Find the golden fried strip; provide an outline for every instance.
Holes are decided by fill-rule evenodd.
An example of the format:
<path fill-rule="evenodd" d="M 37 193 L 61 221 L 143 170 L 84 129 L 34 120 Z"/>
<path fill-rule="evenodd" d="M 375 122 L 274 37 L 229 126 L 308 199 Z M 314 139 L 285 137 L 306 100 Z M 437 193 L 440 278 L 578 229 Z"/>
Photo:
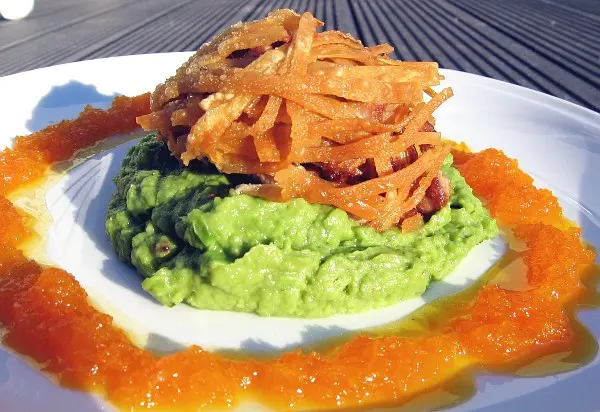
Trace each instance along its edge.
<path fill-rule="evenodd" d="M 291 45 L 288 51 L 288 59 L 282 65 L 282 71 L 279 73 L 289 73 L 293 75 L 301 75 L 306 74 L 310 57 L 310 52 L 312 45 L 314 33 L 317 27 L 321 27 L 324 23 L 314 18 L 311 13 L 306 12 L 301 17 Z"/>
<path fill-rule="evenodd" d="M 419 144 L 425 144 L 436 145 L 440 143 L 441 135 L 436 132 L 416 132 L 406 135 L 394 136 L 390 133 L 384 133 L 343 145 L 330 147 L 326 147 L 306 148 L 303 153 L 294 158 L 295 162 L 302 163 L 332 161 L 340 161 L 348 159 L 371 158 L 389 158 L 403 152 L 410 147 Z"/>
<path fill-rule="evenodd" d="M 236 74 L 223 88 L 223 92 L 228 93 L 274 95 L 289 99 L 295 94 L 304 93 L 335 96 L 358 102 L 414 103 L 422 101 L 423 97 L 422 86 L 415 82 L 384 82 L 373 79 L 364 79 L 353 77 L 331 77 L 311 75 L 305 75 L 299 83 L 297 75 L 268 75 L 252 71 L 246 71 Z"/>
<path fill-rule="evenodd" d="M 351 36 L 345 33 L 339 31 L 331 30 L 329 31 L 315 34 L 313 42 L 313 47 L 318 47 L 323 45 L 334 44 L 342 44 L 355 49 L 362 49 L 363 47 L 362 43 Z"/>
<path fill-rule="evenodd" d="M 410 62 L 401 62 L 400 64 L 393 66 L 343 66 L 331 64 L 330 66 L 321 68 L 321 74 L 325 76 L 348 77 L 354 77 L 364 79 L 374 79 L 397 83 L 410 82 L 417 82 L 425 85 L 434 86 L 439 84 L 438 75 L 438 67 L 437 63 L 427 62 L 420 63 Z"/>
<path fill-rule="evenodd" d="M 271 44 L 276 42 L 285 40 L 289 35 L 287 31 L 282 27 L 277 26 L 273 27 L 267 27 L 261 30 L 258 28 L 253 28 L 252 33 L 246 32 L 239 36 L 233 37 L 218 45 L 218 51 L 219 55 L 225 58 L 229 56 L 234 52 L 240 50 L 250 49 L 263 46 L 266 44 Z"/>
<path fill-rule="evenodd" d="M 391 124 L 383 124 L 359 118 L 345 118 L 343 119 L 331 119 L 309 124 L 309 133 L 312 135 L 317 135 L 321 137 L 325 137 L 340 143 L 346 143 L 347 140 L 339 137 L 357 132 L 381 133 L 386 132 L 399 131 L 400 129 L 397 125 Z"/>
<path fill-rule="evenodd" d="M 254 143 L 258 157 L 261 162 L 276 162 L 280 160 L 280 154 L 278 150 L 272 128 L 273 128 L 281 106 L 282 99 L 276 96 L 270 96 L 266 105 L 260 117 L 252 127 L 252 134 L 254 137 Z"/>

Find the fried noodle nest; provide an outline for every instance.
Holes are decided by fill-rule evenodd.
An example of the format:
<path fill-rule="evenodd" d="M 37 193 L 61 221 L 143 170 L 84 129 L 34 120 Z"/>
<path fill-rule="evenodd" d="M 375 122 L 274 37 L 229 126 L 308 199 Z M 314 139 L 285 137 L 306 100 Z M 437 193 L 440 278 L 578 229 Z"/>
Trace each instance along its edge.
<path fill-rule="evenodd" d="M 439 84 L 441 78 L 436 62 L 399 62 L 387 56 L 394 49 L 386 44 L 368 47 L 352 37 L 337 31 L 316 32 L 324 24 L 309 13 L 300 15 L 290 10 L 279 10 L 258 21 L 237 24 L 204 45 L 164 83 L 159 85 L 152 95 L 150 114 L 139 117 L 137 121 L 145 130 L 157 130 L 173 154 L 186 164 L 195 159 L 207 159 L 223 173 L 237 173 L 257 176 L 260 183 L 243 185 L 237 191 L 277 201 L 303 197 L 309 202 L 333 205 L 379 230 L 386 230 L 396 225 L 408 232 L 421 226 L 424 219 L 417 207 L 436 178 L 440 176 L 440 169 L 450 150 L 433 127 L 433 111 L 453 94 L 450 88 L 435 92 L 431 87 Z"/>

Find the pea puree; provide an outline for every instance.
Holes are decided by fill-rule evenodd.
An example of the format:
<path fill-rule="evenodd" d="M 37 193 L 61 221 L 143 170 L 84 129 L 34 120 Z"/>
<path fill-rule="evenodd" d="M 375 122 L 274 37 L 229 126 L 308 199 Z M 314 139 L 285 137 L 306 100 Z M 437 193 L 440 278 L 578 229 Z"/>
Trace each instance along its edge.
<path fill-rule="evenodd" d="M 396 228 L 382 233 L 360 225 L 341 210 L 330 206 L 309 203 L 302 199 L 280 203 L 236 193 L 233 188 L 242 181 L 240 176 L 220 174 L 213 166 L 198 162 L 184 168 L 172 157 L 164 144 L 156 141 L 154 135 L 148 135 L 130 150 L 115 181 L 117 190 L 109 206 L 106 221 L 106 229 L 113 247 L 120 259 L 133 265 L 143 277 L 142 287 L 163 305 L 171 306 L 184 302 L 197 308 L 249 312 L 264 316 L 315 317 L 357 312 L 388 305 L 422 294 L 431 281 L 444 278 L 475 245 L 496 235 L 498 231 L 496 224 L 448 158 L 442 172 L 451 180 L 453 192 L 449 205 L 434 215 L 419 232 L 405 234 Z"/>

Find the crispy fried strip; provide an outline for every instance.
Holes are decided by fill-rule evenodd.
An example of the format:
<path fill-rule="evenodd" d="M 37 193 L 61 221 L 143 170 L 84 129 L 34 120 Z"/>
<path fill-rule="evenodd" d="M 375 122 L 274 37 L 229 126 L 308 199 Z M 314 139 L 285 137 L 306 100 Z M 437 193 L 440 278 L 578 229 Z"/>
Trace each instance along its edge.
<path fill-rule="evenodd" d="M 450 145 L 445 145 L 441 148 L 440 152 L 432 162 L 430 169 L 419 181 L 417 189 L 413 193 L 405 202 L 399 201 L 406 197 L 410 187 L 406 187 L 399 191 L 395 202 L 392 207 L 387 207 L 379 219 L 372 221 L 371 225 L 379 231 L 389 230 L 396 222 L 402 220 L 402 229 L 404 233 L 416 230 L 422 226 L 423 222 L 422 216 L 417 213 L 421 218 L 414 218 L 405 225 L 402 217 L 415 208 L 424 197 L 427 189 L 430 185 L 433 179 L 438 175 L 438 171 L 450 150 Z"/>
<path fill-rule="evenodd" d="M 170 122 L 172 126 L 192 126 L 196 122 L 203 112 L 199 107 L 197 108 L 184 108 L 178 109 L 173 112 L 171 116 L 171 122 Z"/>
<path fill-rule="evenodd" d="M 176 80 L 174 79 L 158 86 L 152 95 L 151 108 L 154 111 L 160 110 L 168 102 L 176 99 L 183 95 L 190 93 L 211 93 L 219 91 L 223 85 L 223 81 L 220 76 L 210 72 L 205 68 L 199 73 L 193 73 L 185 75 Z"/>
<path fill-rule="evenodd" d="M 166 111 L 162 110 L 161 111 L 153 112 L 146 115 L 140 116 L 135 121 L 143 128 L 147 130 L 153 130 L 166 131 L 170 129 L 171 125 L 171 120 L 169 115 Z"/>
<path fill-rule="evenodd" d="M 345 143 L 349 140 L 343 138 L 343 136 L 357 132 L 382 133 L 387 132 L 400 131 L 399 127 L 393 124 L 383 124 L 358 118 L 342 119 L 334 119 L 326 120 L 315 123 L 311 123 L 309 126 L 309 134 L 316 136 L 325 137 L 340 143 Z"/>
<path fill-rule="evenodd" d="M 437 94 L 433 97 L 424 105 L 418 111 L 410 120 L 406 126 L 405 133 L 409 133 L 416 132 L 422 128 L 427 121 L 431 116 L 434 111 L 445 101 L 450 98 L 453 94 L 452 89 L 448 88 L 444 88 L 441 92 Z"/>
<path fill-rule="evenodd" d="M 366 65 L 378 65 L 379 61 L 377 56 L 365 49 L 358 48 L 344 44 L 323 44 L 312 48 L 311 53 L 314 60 L 320 60 L 338 58 L 348 59 L 350 60 L 357 61 Z"/>
<path fill-rule="evenodd" d="M 260 117 L 253 126 L 252 129 L 253 134 L 262 134 L 273 127 L 275 123 L 282 101 L 281 97 L 274 96 L 270 96 L 264 108 Z"/>
<path fill-rule="evenodd" d="M 258 157 L 261 162 L 276 162 L 280 160 L 280 154 L 278 150 L 272 128 L 273 128 L 281 106 L 282 99 L 276 96 L 270 96 L 266 105 L 260 117 L 252 127 L 252 134 L 254 137 L 254 144 Z"/>
<path fill-rule="evenodd" d="M 351 36 L 345 33 L 339 31 L 331 30 L 321 33 L 317 33 L 314 37 L 313 43 L 313 47 L 331 44 L 343 44 L 347 46 L 352 48 L 359 49 L 363 48 L 362 43 Z"/>
<path fill-rule="evenodd" d="M 302 107 L 290 101 L 287 105 L 287 111 L 292 121 L 290 140 L 291 142 L 291 147 L 289 155 L 289 160 L 292 161 L 297 157 L 306 145 L 305 141 L 308 135 L 308 124 L 304 115 L 304 111 Z"/>
<path fill-rule="evenodd" d="M 229 127 L 224 134 L 229 138 L 225 139 L 221 139 L 216 142 L 216 150 L 221 152 L 230 154 L 245 153 L 249 157 L 253 157 L 253 144 L 251 132 L 251 127 L 242 122 L 234 121 Z"/>
<path fill-rule="evenodd" d="M 288 97 L 289 101 L 299 104 L 309 111 L 314 112 L 324 117 L 331 119 L 339 119 L 357 117 L 361 117 L 362 113 L 362 108 L 348 104 L 345 104 L 333 98 L 314 94 L 291 93 Z"/>
<path fill-rule="evenodd" d="M 215 159 L 214 163 L 223 173 L 232 174 L 273 174 L 285 167 L 289 166 L 289 163 L 281 162 L 268 162 L 260 163 L 255 156 L 249 157 L 245 157 L 237 154 L 218 152 L 215 155 Z"/>
<path fill-rule="evenodd" d="M 281 188 L 281 200 L 288 200 L 292 198 L 305 197 L 309 202 L 316 203 L 327 204 L 341 208 L 354 215 L 360 218 L 371 220 L 377 216 L 381 202 L 376 200 L 376 197 L 367 198 L 352 202 L 348 202 L 340 194 L 337 188 L 330 182 L 325 181 L 302 167 L 293 167 L 282 170 L 274 175 Z"/>
<path fill-rule="evenodd" d="M 416 231 L 420 229 L 424 225 L 424 221 L 423 216 L 419 213 L 414 214 L 408 217 L 403 220 L 401 225 L 402 233 L 411 233 Z"/>
<path fill-rule="evenodd" d="M 324 23 L 314 18 L 311 13 L 305 12 L 301 17 L 293 40 L 288 52 L 289 57 L 286 63 L 290 64 L 286 67 L 284 72 L 294 75 L 304 75 L 307 71 L 307 67 L 311 57 L 310 52 L 312 46 L 313 38 L 316 28 L 324 25 Z"/>
<path fill-rule="evenodd" d="M 390 45 L 386 43 L 382 44 L 381 44 L 369 47 L 368 48 L 369 51 L 375 54 L 387 55 L 395 50 L 394 49 L 391 45 Z"/>
<path fill-rule="evenodd" d="M 417 132 L 410 134 L 404 134 L 396 137 L 388 133 L 384 133 L 340 146 L 310 148 L 306 148 L 302 155 L 298 155 L 294 160 L 300 163 L 318 162 L 327 161 L 340 161 L 348 159 L 365 158 L 380 158 L 384 157 L 389 158 L 403 152 L 410 147 L 419 144 L 430 144 L 434 145 L 439 144 L 441 137 L 439 133 L 435 132 Z"/>
<path fill-rule="evenodd" d="M 255 27 L 251 30 L 247 30 L 243 35 L 237 36 L 227 40 L 218 46 L 218 54 L 223 57 L 228 57 L 235 51 L 240 50 L 249 49 L 285 40 L 289 35 L 287 31 L 281 26 L 272 26 L 263 28 Z"/>
<path fill-rule="evenodd" d="M 323 76 L 350 77 L 354 77 L 364 79 L 381 79 L 386 81 L 399 83 L 406 82 L 417 82 L 431 86 L 439 85 L 438 71 L 438 67 L 437 63 L 429 62 L 401 62 L 397 65 L 393 66 L 342 66 L 332 64 L 318 69 Z"/>
<path fill-rule="evenodd" d="M 399 217 L 400 217 L 409 211 L 415 208 L 424 197 L 426 191 L 430 186 L 432 181 L 438 174 L 438 172 L 442 165 L 446 157 L 450 152 L 450 145 L 446 144 L 440 148 L 438 153 L 430 166 L 430 168 L 426 175 L 419 181 L 418 187 L 409 198 L 403 204 L 399 211 Z"/>
<path fill-rule="evenodd" d="M 394 189 L 386 193 L 386 198 L 384 206 L 380 212 L 378 217 L 370 222 L 370 226 L 374 227 L 376 230 L 381 231 L 389 229 L 396 224 L 398 220 L 396 216 L 397 210 L 401 207 L 402 201 L 396 189 Z"/>
<path fill-rule="evenodd" d="M 376 171 L 379 177 L 380 176 L 384 176 L 389 174 L 393 172 L 393 168 L 390 160 L 389 157 L 378 157 L 374 159 L 374 160 Z"/>
<path fill-rule="evenodd" d="M 268 101 L 268 96 L 257 96 L 244 108 L 243 112 L 248 115 L 251 119 L 256 119 L 261 116 Z"/>
<path fill-rule="evenodd" d="M 281 160 L 281 156 L 276 144 L 276 141 L 273 133 L 273 129 L 270 129 L 262 134 L 254 136 L 254 145 L 260 162 L 278 162 Z"/>
<path fill-rule="evenodd" d="M 384 82 L 373 79 L 363 79 L 355 77 L 331 77 L 311 75 L 306 75 L 302 78 L 302 82 L 298 82 L 297 75 L 267 75 L 252 71 L 246 71 L 233 77 L 223 88 L 224 93 L 247 94 L 258 94 L 273 95 L 292 100 L 292 95 L 305 93 L 325 95 L 331 95 L 358 102 L 416 103 L 422 101 L 422 88 L 418 82 Z"/>

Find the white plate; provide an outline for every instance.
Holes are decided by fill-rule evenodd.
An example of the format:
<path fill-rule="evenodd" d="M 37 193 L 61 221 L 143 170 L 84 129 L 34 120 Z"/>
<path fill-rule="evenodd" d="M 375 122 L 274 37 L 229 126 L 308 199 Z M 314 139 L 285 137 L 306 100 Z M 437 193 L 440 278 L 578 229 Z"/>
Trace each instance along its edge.
<path fill-rule="evenodd" d="M 96 156 L 69 173 L 45 197 L 54 220 L 49 232 L 47 253 L 57 264 L 73 273 L 100 307 L 115 318 L 117 324 L 134 334 L 152 348 L 169 351 L 194 343 L 210 348 L 242 348 L 255 351 L 291 347 L 337 334 L 346 329 L 359 329 L 398 318 L 427 301 L 463 287 L 482 273 L 502 253 L 503 245 L 499 240 L 479 246 L 447 281 L 434 285 L 423 298 L 365 314 L 310 321 L 287 319 L 268 319 L 246 314 L 199 311 L 181 305 L 172 309 L 163 308 L 144 294 L 134 271 L 117 261 L 104 234 L 104 212 L 114 188 L 112 181 L 128 144 Z M 494 146 L 519 159 L 521 166 L 535 177 L 537 185 L 551 188 L 559 198 L 568 216 L 583 226 L 585 239 L 600 246 L 600 193 L 595 179 L 600 177 L 600 115 L 569 103 L 526 89 L 482 77 L 444 70 L 448 84 L 454 88 L 455 96 L 436 113 L 439 128 L 448 138 L 465 141 L 476 150 Z M 133 95 L 147 91 L 170 74 L 190 54 L 174 53 L 113 58 L 63 65 L 0 78 L 2 125 L 0 132 L 0 147 L 8 145 L 13 136 L 38 130 L 55 121 L 75 116 L 86 103 L 105 108 L 115 94 Z M 495 376 L 478 378 L 478 395 L 456 410 L 529 410 L 534 407 L 564 411 L 576 399 L 582 410 L 600 410 L 600 394 L 591 384 L 600 378 L 600 368 L 596 359 L 592 364 L 570 373 L 540 378 L 518 379 Z M 0 348 L 0 411 L 91 411 L 112 409 L 93 396 L 58 388 L 22 361 Z M 600 337 L 600 312 L 584 312 L 580 317 L 595 335 Z"/>

